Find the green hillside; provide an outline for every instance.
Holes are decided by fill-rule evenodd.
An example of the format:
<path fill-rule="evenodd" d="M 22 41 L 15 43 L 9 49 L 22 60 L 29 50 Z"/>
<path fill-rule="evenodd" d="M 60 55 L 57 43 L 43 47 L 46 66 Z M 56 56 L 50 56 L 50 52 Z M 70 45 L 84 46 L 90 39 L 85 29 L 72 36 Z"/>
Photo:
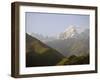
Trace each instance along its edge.
<path fill-rule="evenodd" d="M 55 65 L 65 57 L 57 51 L 51 48 L 44 44 L 40 41 L 35 38 L 30 36 L 31 35 L 26 34 L 26 67 L 42 66 L 51 66 Z"/>
<path fill-rule="evenodd" d="M 73 55 L 67 58 L 63 58 L 60 62 L 57 63 L 57 65 L 78 65 L 85 64 L 89 64 L 89 55 L 87 54 L 88 55 L 78 56 Z"/>
<path fill-rule="evenodd" d="M 64 63 L 66 64 L 63 65 L 76 65 L 85 64 L 89 64 L 89 55 L 81 56 L 75 56 L 73 55 L 68 58 L 70 60 Z"/>

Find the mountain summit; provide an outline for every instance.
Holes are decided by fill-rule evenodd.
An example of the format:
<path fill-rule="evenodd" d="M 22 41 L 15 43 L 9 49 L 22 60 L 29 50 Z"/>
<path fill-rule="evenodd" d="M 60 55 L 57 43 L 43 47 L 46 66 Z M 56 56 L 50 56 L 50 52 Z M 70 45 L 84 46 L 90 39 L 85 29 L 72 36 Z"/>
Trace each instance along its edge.
<path fill-rule="evenodd" d="M 66 30 L 65 28 L 65 31 L 61 32 L 57 37 L 59 39 L 64 39 L 73 38 L 77 37 L 77 36 L 79 32 L 79 31 L 78 27 L 77 27 L 73 25 L 69 26 Z"/>

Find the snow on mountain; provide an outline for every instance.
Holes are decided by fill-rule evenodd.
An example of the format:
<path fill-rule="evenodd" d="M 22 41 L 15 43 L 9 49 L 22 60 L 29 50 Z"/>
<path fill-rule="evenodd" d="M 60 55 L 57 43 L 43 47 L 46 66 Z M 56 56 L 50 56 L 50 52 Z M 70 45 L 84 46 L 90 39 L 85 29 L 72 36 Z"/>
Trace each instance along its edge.
<path fill-rule="evenodd" d="M 84 29 L 79 27 L 77 27 L 73 25 L 69 26 L 69 27 L 65 29 L 66 30 L 57 35 L 57 39 L 64 39 L 73 38 L 77 38 L 79 36 L 77 35 L 84 31 Z"/>
<path fill-rule="evenodd" d="M 51 36 L 44 36 L 41 34 L 34 33 L 30 33 L 30 35 L 44 42 L 53 41 L 53 40 L 62 39 L 62 40 L 70 38 L 77 38 L 78 37 L 78 33 L 79 35 L 82 31 L 83 33 L 86 28 L 79 27 L 73 26 L 75 25 L 70 25 L 70 26 L 65 29 L 65 30 L 61 32 L 57 35 Z"/>

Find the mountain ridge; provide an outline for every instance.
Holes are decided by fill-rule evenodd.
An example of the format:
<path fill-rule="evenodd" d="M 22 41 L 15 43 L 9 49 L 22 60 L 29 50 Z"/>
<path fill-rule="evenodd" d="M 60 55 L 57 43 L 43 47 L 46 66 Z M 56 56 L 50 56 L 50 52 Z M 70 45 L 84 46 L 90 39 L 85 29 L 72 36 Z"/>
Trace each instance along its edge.
<path fill-rule="evenodd" d="M 68 27 L 63 31 L 58 34 L 57 34 L 53 36 L 44 36 L 41 34 L 34 33 L 30 33 L 31 36 L 35 37 L 43 42 L 52 41 L 58 39 L 64 39 L 73 38 L 77 38 L 79 34 L 80 34 L 86 30 L 87 29 L 89 28 L 83 28 L 77 27 L 73 25 L 71 25 Z"/>

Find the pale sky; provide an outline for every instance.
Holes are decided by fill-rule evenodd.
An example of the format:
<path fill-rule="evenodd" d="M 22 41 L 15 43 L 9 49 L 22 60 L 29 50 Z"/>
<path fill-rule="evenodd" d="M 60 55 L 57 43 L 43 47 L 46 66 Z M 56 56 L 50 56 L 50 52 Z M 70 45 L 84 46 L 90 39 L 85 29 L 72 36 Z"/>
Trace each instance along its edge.
<path fill-rule="evenodd" d="M 52 36 L 59 33 L 63 31 L 68 27 L 71 25 L 75 25 L 77 27 L 82 27 L 89 28 L 89 24 L 90 20 L 89 19 L 89 15 L 83 15 L 69 14 L 63 14 L 49 13 L 40 13 L 30 12 L 26 12 L 25 15 L 25 22 L 26 32 L 29 33 L 36 33 L 41 34 L 45 36 Z"/>

